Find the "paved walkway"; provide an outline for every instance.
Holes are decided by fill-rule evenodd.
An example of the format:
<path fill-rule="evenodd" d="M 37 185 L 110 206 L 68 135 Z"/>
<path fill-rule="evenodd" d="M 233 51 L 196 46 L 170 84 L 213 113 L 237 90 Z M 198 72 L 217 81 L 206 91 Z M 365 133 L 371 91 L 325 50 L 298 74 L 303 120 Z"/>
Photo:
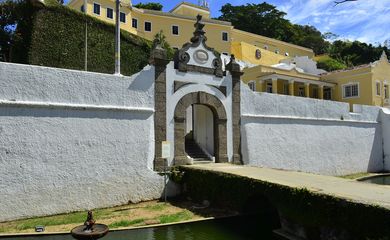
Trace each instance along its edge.
<path fill-rule="evenodd" d="M 336 177 L 319 175 L 306 173 L 263 168 L 225 164 L 204 164 L 185 166 L 189 168 L 198 169 L 228 173 L 260 180 L 273 183 L 296 188 L 305 188 L 311 191 L 323 194 L 334 196 L 351 201 L 365 204 L 376 205 L 389 209 L 390 209 L 390 185 L 381 185 L 359 182 L 352 180 Z"/>

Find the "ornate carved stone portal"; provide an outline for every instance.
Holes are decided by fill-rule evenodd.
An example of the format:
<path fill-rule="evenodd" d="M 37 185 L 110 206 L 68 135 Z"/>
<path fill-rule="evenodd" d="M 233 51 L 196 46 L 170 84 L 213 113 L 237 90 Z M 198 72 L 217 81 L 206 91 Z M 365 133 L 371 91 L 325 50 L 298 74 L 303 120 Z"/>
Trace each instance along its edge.
<path fill-rule="evenodd" d="M 186 152 L 185 143 L 187 134 L 186 129 L 195 119 L 187 119 L 188 109 L 196 105 L 202 105 L 211 110 L 213 119 L 206 124 L 212 124 L 213 133 L 209 133 L 213 138 L 213 155 L 210 161 L 221 162 L 230 162 L 241 165 L 240 142 L 240 78 L 242 74 L 239 66 L 235 61 L 233 55 L 230 63 L 225 67 L 226 71 L 222 71 L 222 63 L 219 53 L 206 45 L 207 38 L 203 29 L 205 25 L 202 21 L 202 17 L 198 14 L 194 34 L 189 43 L 184 44 L 182 48 L 175 53 L 173 62 L 167 59 L 165 50 L 158 46 L 152 51 L 150 63 L 155 67 L 155 151 L 154 169 L 158 171 L 164 168 L 164 161 L 161 157 L 162 141 L 169 141 L 171 145 L 171 156 L 168 160 L 169 166 L 197 163 Z"/>

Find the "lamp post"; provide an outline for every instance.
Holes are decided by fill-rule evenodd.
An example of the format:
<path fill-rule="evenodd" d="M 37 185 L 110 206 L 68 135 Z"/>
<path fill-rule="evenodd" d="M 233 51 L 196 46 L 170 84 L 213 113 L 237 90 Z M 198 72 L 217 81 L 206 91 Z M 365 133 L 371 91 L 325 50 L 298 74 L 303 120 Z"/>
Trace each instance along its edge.
<path fill-rule="evenodd" d="M 116 0 L 116 19 L 115 17 L 116 22 L 115 41 L 115 75 L 120 75 L 120 20 L 120 0 Z"/>

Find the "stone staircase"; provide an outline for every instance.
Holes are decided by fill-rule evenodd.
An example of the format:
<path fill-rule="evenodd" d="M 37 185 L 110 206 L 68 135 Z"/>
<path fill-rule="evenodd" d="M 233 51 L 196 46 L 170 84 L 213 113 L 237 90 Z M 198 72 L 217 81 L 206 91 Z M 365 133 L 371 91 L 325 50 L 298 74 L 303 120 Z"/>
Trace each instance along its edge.
<path fill-rule="evenodd" d="M 210 162 L 211 160 L 208 155 L 203 152 L 203 151 L 195 141 L 193 140 L 192 135 L 193 134 L 188 134 L 186 137 L 185 146 L 185 150 L 189 157 L 190 157 L 195 161 L 198 163 L 203 162 Z"/>

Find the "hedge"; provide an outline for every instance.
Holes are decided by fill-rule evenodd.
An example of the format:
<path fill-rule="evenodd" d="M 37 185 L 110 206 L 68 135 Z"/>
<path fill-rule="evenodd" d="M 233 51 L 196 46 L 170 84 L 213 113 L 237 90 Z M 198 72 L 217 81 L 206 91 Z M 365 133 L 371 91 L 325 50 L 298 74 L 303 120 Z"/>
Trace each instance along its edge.
<path fill-rule="evenodd" d="M 381 207 L 361 204 L 330 196 L 309 191 L 306 189 L 299 189 L 230 174 L 191 169 L 182 166 L 180 170 L 184 171 L 184 175 L 181 181 L 185 190 L 185 194 L 195 200 L 201 201 L 206 199 L 215 205 L 221 205 L 240 210 L 244 208 L 250 198 L 254 196 L 263 196 L 286 218 L 304 227 L 315 236 L 308 239 L 319 239 L 319 229 L 324 227 L 328 229 L 332 229 L 339 233 L 346 232 L 350 235 L 349 239 L 390 239 L 390 211 Z M 265 202 L 259 199 L 259 205 Z M 269 207 L 267 204 L 262 207 Z"/>
<path fill-rule="evenodd" d="M 19 33 L 24 37 L 17 41 L 11 53 L 11 61 L 20 63 L 38 65 L 61 68 L 84 70 L 85 36 L 85 28 L 86 22 L 88 27 L 88 71 L 107 73 L 114 73 L 115 65 L 114 53 L 115 49 L 115 28 L 113 24 L 107 23 L 64 6 L 52 4 L 48 4 L 44 7 L 36 7 L 30 25 L 30 30 Z M 122 30 L 121 33 L 121 73 L 125 75 L 130 75 L 140 71 L 143 67 L 147 65 L 150 52 L 152 46 L 151 42 Z"/>

